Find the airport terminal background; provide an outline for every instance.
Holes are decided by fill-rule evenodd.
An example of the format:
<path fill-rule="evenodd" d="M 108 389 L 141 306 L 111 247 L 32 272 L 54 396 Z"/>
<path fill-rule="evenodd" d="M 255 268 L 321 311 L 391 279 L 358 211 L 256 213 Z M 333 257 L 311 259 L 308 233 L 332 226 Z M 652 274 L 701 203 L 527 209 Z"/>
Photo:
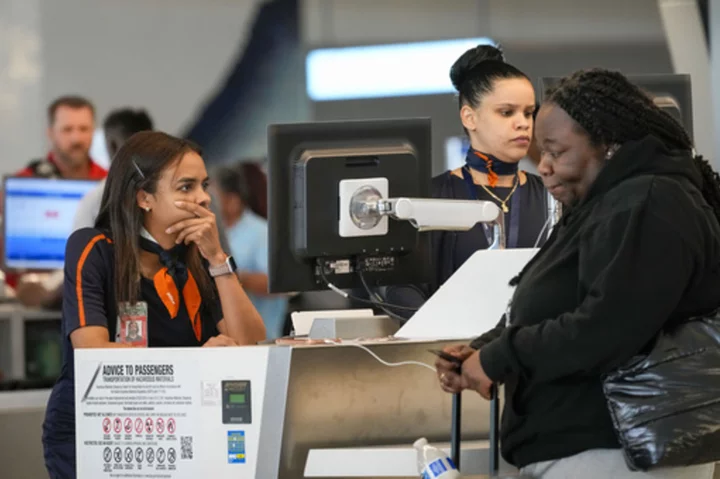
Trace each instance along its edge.
<path fill-rule="evenodd" d="M 458 121 L 457 102 L 447 75 L 452 60 L 469 47 L 484 42 L 502 45 L 508 60 L 530 75 L 540 100 L 544 83 L 581 68 L 596 66 L 615 69 L 639 78 L 664 78 L 670 81 L 651 93 L 672 99 L 670 107 L 693 133 L 698 151 L 720 168 L 720 17 L 719 0 L 666 1 L 662 0 L 454 0 L 448 3 L 429 0 L 184 0 L 180 2 L 145 2 L 110 0 L 6 0 L 0 3 L 0 170 L 3 176 L 2 254 L 4 271 L 61 269 L 65 240 L 72 230 L 72 216 L 79 200 L 95 182 L 12 178 L 15 173 L 48 152 L 46 106 L 60 95 L 78 94 L 94 102 L 96 125 L 90 156 L 100 167 L 110 167 L 101 122 L 111 110 L 127 107 L 147 109 L 157 129 L 194 140 L 202 146 L 208 167 L 244 161 L 259 210 L 267 214 L 267 125 L 280 123 L 425 117 L 431 119 L 432 175 L 462 165 L 468 144 Z M 4 288 L 0 284 L 0 460 L 3 479 L 45 477 L 39 431 L 49 390 L 60 369 L 59 313 L 56 309 L 22 307 Z M 312 292 L 292 297 L 288 310 L 341 309 L 358 305 L 331 292 Z M 534 173 L 535 166 L 528 157 L 521 168 Z"/>

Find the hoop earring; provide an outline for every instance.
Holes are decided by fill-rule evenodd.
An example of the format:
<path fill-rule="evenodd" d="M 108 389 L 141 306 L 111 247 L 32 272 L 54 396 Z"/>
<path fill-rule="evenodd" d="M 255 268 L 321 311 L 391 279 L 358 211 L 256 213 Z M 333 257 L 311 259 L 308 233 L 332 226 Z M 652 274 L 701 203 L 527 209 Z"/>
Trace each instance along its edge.
<path fill-rule="evenodd" d="M 618 150 L 620 147 L 620 145 L 616 144 L 610 146 L 606 152 L 605 159 L 606 161 L 611 159 Z"/>

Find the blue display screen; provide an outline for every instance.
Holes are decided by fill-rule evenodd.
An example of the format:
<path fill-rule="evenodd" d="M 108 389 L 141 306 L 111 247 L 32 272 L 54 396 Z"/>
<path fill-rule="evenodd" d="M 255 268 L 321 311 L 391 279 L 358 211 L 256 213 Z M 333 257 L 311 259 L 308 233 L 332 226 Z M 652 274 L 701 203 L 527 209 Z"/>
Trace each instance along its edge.
<path fill-rule="evenodd" d="M 61 269 L 64 265 L 64 256 L 67 239 L 72 232 L 74 217 L 80 200 L 98 184 L 94 181 L 48 179 L 42 178 L 6 178 L 4 186 L 4 215 L 3 219 L 4 239 L 4 261 L 6 266 L 13 269 Z"/>

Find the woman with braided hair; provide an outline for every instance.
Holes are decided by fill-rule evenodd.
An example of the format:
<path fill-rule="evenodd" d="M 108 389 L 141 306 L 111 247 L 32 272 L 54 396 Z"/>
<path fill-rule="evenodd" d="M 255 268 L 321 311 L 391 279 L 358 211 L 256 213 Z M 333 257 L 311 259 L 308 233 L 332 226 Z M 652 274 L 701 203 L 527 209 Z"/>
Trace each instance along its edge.
<path fill-rule="evenodd" d="M 453 365 L 440 359 L 437 364 L 441 385 L 448 393 L 471 388 L 487 398 L 492 384 L 505 384 L 506 398 L 501 431 L 503 457 L 531 478 L 712 478 L 713 464 L 632 473 L 626 466 L 604 397 L 601 378 L 645 350 L 664 326 L 720 307 L 720 179 L 705 160 L 694 154 L 692 141 L 681 125 L 620 73 L 597 69 L 575 72 L 549 91 L 537 117 L 536 136 L 542 154 L 538 170 L 551 194 L 563 204 L 565 214 L 546 243 L 514 282 L 517 286 L 505 324 L 489 332 L 467 345 L 450 347 L 446 351 L 463 359 L 462 375 L 454 373 Z"/>

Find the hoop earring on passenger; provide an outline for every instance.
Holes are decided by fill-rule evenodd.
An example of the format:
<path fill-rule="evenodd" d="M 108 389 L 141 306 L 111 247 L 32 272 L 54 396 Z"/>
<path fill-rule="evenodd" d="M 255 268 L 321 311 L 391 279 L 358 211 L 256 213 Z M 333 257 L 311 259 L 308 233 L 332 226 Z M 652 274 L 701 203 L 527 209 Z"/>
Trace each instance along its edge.
<path fill-rule="evenodd" d="M 606 161 L 611 159 L 618 150 L 620 147 L 620 145 L 615 144 L 610 146 L 606 152 L 605 159 Z"/>

